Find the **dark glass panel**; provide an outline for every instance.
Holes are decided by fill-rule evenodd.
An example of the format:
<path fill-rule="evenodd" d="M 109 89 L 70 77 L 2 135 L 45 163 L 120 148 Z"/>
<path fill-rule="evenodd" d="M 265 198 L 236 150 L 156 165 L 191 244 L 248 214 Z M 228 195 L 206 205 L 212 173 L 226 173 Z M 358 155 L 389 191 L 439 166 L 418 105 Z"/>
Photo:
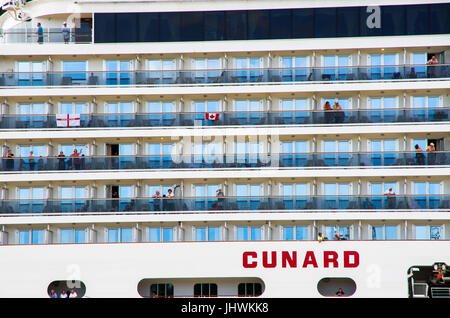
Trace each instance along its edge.
<path fill-rule="evenodd" d="M 292 24 L 293 22 L 292 37 L 295 38 L 311 38 L 315 37 L 314 28 L 314 9 L 293 9 L 292 12 Z"/>
<path fill-rule="evenodd" d="M 137 42 L 138 37 L 137 36 L 138 32 L 137 25 L 137 13 L 122 13 L 116 15 L 116 42 Z"/>
<path fill-rule="evenodd" d="M 428 34 L 429 30 L 428 29 L 429 21 L 428 6 L 420 5 L 411 5 L 406 7 L 407 27 L 406 25 L 408 35 L 413 35 Z"/>
<path fill-rule="evenodd" d="M 315 31 L 315 38 L 332 37 L 336 37 L 337 30 L 336 25 L 336 8 L 322 8 L 314 10 L 315 14 L 315 19 L 314 23 Z"/>
<path fill-rule="evenodd" d="M 245 283 L 241 283 L 239 284 L 238 285 L 238 295 L 245 295 L 245 289 L 246 285 Z"/>
<path fill-rule="evenodd" d="M 141 42 L 159 42 L 159 13 L 140 13 L 138 17 L 138 30 L 139 28 L 138 41 Z"/>
<path fill-rule="evenodd" d="M 382 23 L 381 27 L 383 35 L 405 35 L 405 6 L 383 6 L 382 9 Z"/>
<path fill-rule="evenodd" d="M 269 20 L 270 15 L 269 14 L 270 10 L 259 10 L 255 11 L 248 11 L 248 39 L 269 39 L 269 29 L 270 25 Z"/>
<path fill-rule="evenodd" d="M 225 18 L 226 28 L 226 40 L 247 40 L 247 11 L 229 11 L 225 13 L 226 20 Z"/>
<path fill-rule="evenodd" d="M 213 283 L 214 284 L 210 284 L 210 294 L 208 295 L 213 296 L 217 296 L 218 292 L 217 288 L 217 284 Z"/>
<path fill-rule="evenodd" d="M 378 36 L 382 35 L 382 12 L 383 8 L 379 6 L 369 6 L 365 7 L 360 7 L 360 36 Z"/>
<path fill-rule="evenodd" d="M 287 10 L 270 10 L 270 33 L 269 37 L 272 39 L 288 39 L 292 37 L 292 10 L 285 9 Z"/>
<path fill-rule="evenodd" d="M 180 33 L 180 13 L 176 12 L 170 12 L 168 13 L 160 13 L 160 19 L 159 30 L 160 38 L 159 36 L 161 42 L 166 42 L 179 41 L 181 40 Z"/>
<path fill-rule="evenodd" d="M 201 290 L 202 292 L 202 284 L 195 284 L 194 287 L 194 296 L 200 296 L 202 295 Z"/>
<path fill-rule="evenodd" d="M 225 12 L 220 11 L 218 12 L 204 12 L 204 37 L 205 41 L 210 41 L 225 40 Z"/>
<path fill-rule="evenodd" d="M 450 4 L 441 4 L 437 5 L 429 5 L 430 13 L 430 34 L 450 34 Z"/>
<path fill-rule="evenodd" d="M 112 43 L 116 42 L 116 14 L 110 13 L 95 13 L 94 20 L 95 18 L 95 43 Z"/>
<path fill-rule="evenodd" d="M 185 12 L 181 14 L 181 40 L 186 41 L 204 41 L 204 14 L 201 12 Z"/>
<path fill-rule="evenodd" d="M 260 283 L 256 283 L 255 286 L 255 296 L 258 296 L 262 294 L 262 287 Z"/>
<path fill-rule="evenodd" d="M 360 20 L 360 16 L 359 18 L 360 11 L 358 7 L 349 7 L 345 8 L 337 8 L 337 37 L 350 37 L 359 36 L 359 32 L 360 28 L 359 26 Z"/>

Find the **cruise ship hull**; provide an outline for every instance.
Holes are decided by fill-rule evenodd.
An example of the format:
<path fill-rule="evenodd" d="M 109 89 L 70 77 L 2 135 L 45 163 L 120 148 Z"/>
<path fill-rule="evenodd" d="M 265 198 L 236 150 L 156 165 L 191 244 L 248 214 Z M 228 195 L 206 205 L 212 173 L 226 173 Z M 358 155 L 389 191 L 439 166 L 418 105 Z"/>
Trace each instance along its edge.
<path fill-rule="evenodd" d="M 0 250 L 1 283 L 0 297 L 48 297 L 50 283 L 57 281 L 66 281 L 69 289 L 82 287 L 85 297 L 97 298 L 114 297 L 150 297 L 150 286 L 152 282 L 173 284 L 174 292 L 173 297 L 192 297 L 193 282 L 215 282 L 218 286 L 218 297 L 238 297 L 235 282 L 262 281 L 263 293 L 258 297 L 281 298 L 299 298 L 322 297 L 330 292 L 330 287 L 340 286 L 353 297 L 372 298 L 396 298 L 413 297 L 414 283 L 411 279 L 416 269 L 430 268 L 428 275 L 433 276 L 432 264 L 450 264 L 450 247 L 448 242 L 440 241 L 399 242 L 349 241 L 298 242 L 240 242 L 202 243 L 192 242 L 158 243 L 94 244 L 60 244 L 33 246 L 2 246 Z M 445 275 L 440 287 L 448 290 L 450 284 Z M 429 282 L 427 288 L 438 288 Z M 332 285 L 325 286 L 330 280 Z"/>

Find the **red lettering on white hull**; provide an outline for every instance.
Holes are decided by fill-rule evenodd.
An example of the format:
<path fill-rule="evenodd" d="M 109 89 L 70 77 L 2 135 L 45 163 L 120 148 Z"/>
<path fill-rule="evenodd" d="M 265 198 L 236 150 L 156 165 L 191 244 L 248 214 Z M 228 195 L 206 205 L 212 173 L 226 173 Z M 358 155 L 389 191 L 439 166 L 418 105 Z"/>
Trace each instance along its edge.
<path fill-rule="evenodd" d="M 247 251 L 243 253 L 243 268 L 256 268 L 260 266 L 264 268 L 274 268 L 278 267 L 287 268 L 298 268 L 301 263 L 301 268 L 320 268 L 314 251 L 307 251 L 303 254 L 297 253 L 297 251 L 264 251 L 260 253 L 253 251 Z M 342 251 L 342 257 L 335 251 L 323 251 L 323 268 L 355 268 L 359 266 L 360 260 L 359 253 L 356 251 Z M 303 262 L 298 262 L 300 261 L 299 257 L 302 257 Z M 281 263 L 276 259 L 280 257 Z"/>

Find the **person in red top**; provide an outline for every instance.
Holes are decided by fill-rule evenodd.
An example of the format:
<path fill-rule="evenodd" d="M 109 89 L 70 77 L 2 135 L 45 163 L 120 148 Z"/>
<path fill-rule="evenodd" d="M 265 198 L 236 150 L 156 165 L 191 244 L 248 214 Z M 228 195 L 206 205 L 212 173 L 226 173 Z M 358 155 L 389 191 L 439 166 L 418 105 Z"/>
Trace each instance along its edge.
<path fill-rule="evenodd" d="M 324 109 L 324 113 L 325 123 L 331 123 L 333 120 L 332 115 L 333 117 L 333 113 L 331 112 L 332 108 L 329 101 L 326 101 L 323 108 Z"/>

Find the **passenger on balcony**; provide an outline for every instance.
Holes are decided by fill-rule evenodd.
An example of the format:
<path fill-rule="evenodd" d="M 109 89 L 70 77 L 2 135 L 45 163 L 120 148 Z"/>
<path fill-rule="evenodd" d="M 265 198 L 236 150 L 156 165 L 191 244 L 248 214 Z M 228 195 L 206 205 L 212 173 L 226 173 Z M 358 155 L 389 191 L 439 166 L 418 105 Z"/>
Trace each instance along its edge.
<path fill-rule="evenodd" d="M 34 171 L 36 162 L 35 161 L 33 154 L 33 151 L 30 151 L 30 153 L 28 161 L 30 171 Z"/>
<path fill-rule="evenodd" d="M 13 160 L 14 155 L 10 149 L 8 149 L 8 151 L 6 155 L 6 170 L 11 171 L 9 170 L 14 170 L 14 158 Z"/>
<path fill-rule="evenodd" d="M 325 238 L 321 232 L 319 232 L 318 235 L 318 242 L 320 243 L 325 240 Z"/>
<path fill-rule="evenodd" d="M 168 193 L 166 197 L 169 200 L 165 202 L 164 201 L 164 205 L 168 208 L 165 210 L 169 211 L 173 211 L 175 210 L 175 206 L 173 201 L 169 199 L 173 199 L 174 198 L 174 194 L 171 189 L 168 189 Z"/>
<path fill-rule="evenodd" d="M 416 156 L 415 154 L 416 162 L 419 165 L 424 165 L 425 163 L 425 156 L 422 149 L 421 148 L 417 143 L 415 146 Z"/>
<path fill-rule="evenodd" d="M 436 77 L 437 73 L 437 66 L 435 65 L 439 64 L 439 62 L 434 54 L 431 59 L 427 61 L 427 65 L 431 65 L 432 66 L 428 68 L 428 73 L 429 77 Z"/>
<path fill-rule="evenodd" d="M 331 111 L 332 109 L 330 104 L 328 100 L 324 105 L 323 110 L 324 108 L 324 113 L 325 123 L 331 123 L 333 120 L 333 113 Z"/>
<path fill-rule="evenodd" d="M 426 149 L 427 154 L 428 158 L 428 164 L 430 165 L 434 165 L 436 160 L 436 155 L 435 151 L 436 151 L 434 144 L 435 143 L 430 143 Z"/>
<path fill-rule="evenodd" d="M 66 158 L 63 152 L 64 151 L 60 151 L 59 155 L 57 156 L 58 158 L 58 169 L 61 170 L 65 170 L 65 158 Z"/>
<path fill-rule="evenodd" d="M 345 119 L 345 113 L 342 108 L 338 102 L 335 102 L 334 107 L 333 105 L 333 109 L 335 112 L 335 122 L 338 123 L 343 123 Z"/>
<path fill-rule="evenodd" d="M 156 211 L 161 211 L 161 196 L 160 191 L 156 191 L 154 195 L 153 194 L 152 198 L 157 200 L 153 200 L 153 210 Z"/>
<path fill-rule="evenodd" d="M 64 43 L 67 44 L 69 43 L 70 35 L 70 30 L 67 26 L 67 24 L 65 21 L 63 24 L 62 32 Z"/>
<path fill-rule="evenodd" d="M 385 192 L 384 195 L 388 197 L 387 198 L 388 209 L 394 209 L 396 205 L 396 202 L 395 193 L 392 188 L 393 187 L 389 187 Z"/>
<path fill-rule="evenodd" d="M 217 209 L 223 209 L 224 205 L 224 192 L 223 194 L 222 189 L 218 189 L 216 192 L 216 197 L 218 198 L 217 201 Z"/>
<path fill-rule="evenodd" d="M 37 23 L 37 34 L 38 38 L 37 42 L 40 44 L 43 44 L 44 37 L 43 33 L 43 29 L 41 25 L 41 23 Z"/>

